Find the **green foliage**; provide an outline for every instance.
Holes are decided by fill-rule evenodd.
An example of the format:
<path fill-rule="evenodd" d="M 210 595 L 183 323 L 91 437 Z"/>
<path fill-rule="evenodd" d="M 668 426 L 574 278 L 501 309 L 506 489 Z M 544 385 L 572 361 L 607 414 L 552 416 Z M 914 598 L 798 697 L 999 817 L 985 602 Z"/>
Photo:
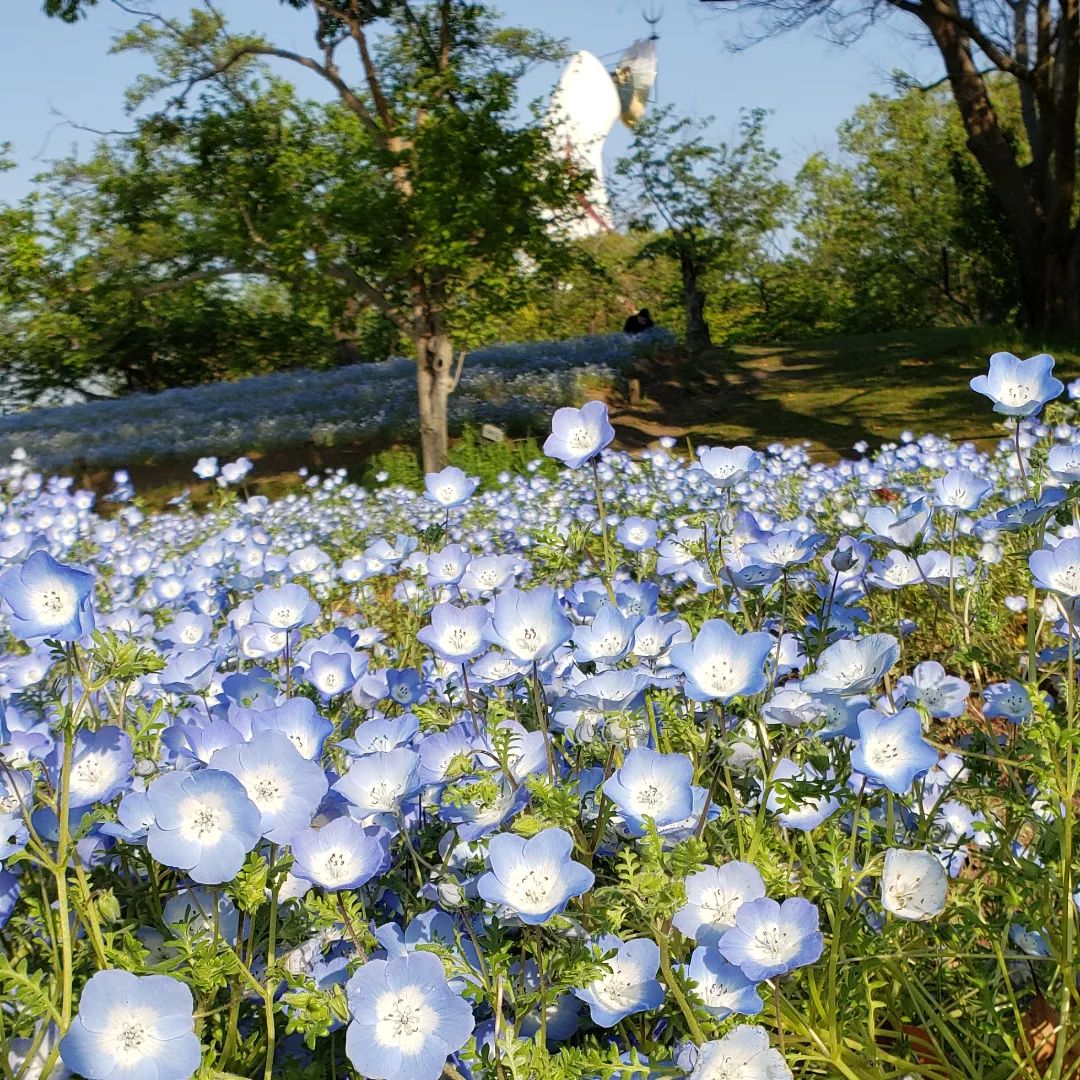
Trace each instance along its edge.
<path fill-rule="evenodd" d="M 678 269 L 686 312 L 688 337 L 694 336 L 696 294 L 707 282 L 710 308 L 722 316 L 744 308 L 769 257 L 770 239 L 780 227 L 791 191 L 775 176 L 780 156 L 765 144 L 765 110 L 753 110 L 742 115 L 736 141 L 712 145 L 703 139 L 707 122 L 674 116 L 670 109 L 662 109 L 638 125 L 628 156 L 617 165 L 616 174 L 623 183 L 623 195 L 631 214 L 631 229 L 650 234 L 637 257 L 642 260 L 669 259 Z"/>
<path fill-rule="evenodd" d="M 912 89 L 892 97 L 874 95 L 839 130 L 841 156 L 834 161 L 815 153 L 801 169 L 796 187 L 799 197 L 792 250 L 769 268 L 762 281 L 771 319 L 764 333 L 777 337 L 815 330 L 825 332 L 863 332 L 914 326 L 1001 323 L 1014 314 L 1017 302 L 1016 275 L 1005 224 L 988 182 L 970 155 L 960 117 L 948 93 Z M 1018 103 L 1003 87 L 1004 122 L 1019 124 Z"/>
<path fill-rule="evenodd" d="M 233 33 L 214 9 L 195 10 L 189 20 L 145 18 L 117 39 L 116 51 L 139 52 L 151 58 L 153 70 L 135 82 L 127 97 L 134 115 L 133 133 L 102 141 L 88 161 L 61 161 L 39 185 L 39 191 L 16 206 L 0 209 L 0 363 L 30 396 L 47 389 L 123 391 L 187 384 L 305 363 L 306 366 L 393 355 L 430 330 L 432 317 L 460 348 L 488 341 L 492 322 L 524 304 L 569 265 L 572 255 L 548 227 L 571 205 L 584 182 L 553 156 L 543 126 L 518 118 L 517 81 L 535 57 L 556 55 L 559 47 L 538 34 L 497 24 L 481 4 L 456 2 L 444 7 L 389 3 L 366 15 L 375 81 L 364 91 L 341 86 L 336 102 L 307 100 L 259 59 L 276 52 L 259 33 Z M 321 41 L 336 48 L 347 38 L 324 4 L 314 5 Z M 446 50 L 432 55 L 430 42 L 446 36 Z M 426 331 L 415 321 L 418 302 L 430 324 Z"/>

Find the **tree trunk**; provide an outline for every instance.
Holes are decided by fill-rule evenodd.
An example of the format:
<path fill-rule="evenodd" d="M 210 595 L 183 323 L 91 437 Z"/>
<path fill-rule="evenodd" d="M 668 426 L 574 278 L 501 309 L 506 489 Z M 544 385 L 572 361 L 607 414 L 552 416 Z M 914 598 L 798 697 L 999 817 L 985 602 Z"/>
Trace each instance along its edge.
<path fill-rule="evenodd" d="M 1075 136 L 1080 55 L 1077 0 L 1064 0 L 1055 68 L 1061 84 L 1055 88 L 1035 84 L 1035 99 L 1030 86 L 1020 83 L 1027 92 L 1025 120 L 1035 159 L 1032 166 L 1023 167 L 1002 129 L 987 84 L 973 57 L 971 43 L 962 24 L 933 5 L 925 5 L 918 14 L 935 40 L 945 64 L 947 76 L 967 134 L 968 146 L 990 183 L 1008 223 L 1016 261 L 1022 322 L 1034 334 L 1080 333 L 1080 306 L 1077 234 L 1072 225 L 1076 170 Z M 1019 52 L 1024 56 L 1027 43 L 1021 40 Z"/>
<path fill-rule="evenodd" d="M 688 353 L 696 355 L 712 347 L 711 334 L 704 314 L 705 294 L 699 284 L 697 267 L 692 260 L 684 258 L 680 262 L 686 323 L 686 336 Z"/>
<path fill-rule="evenodd" d="M 453 355 L 452 342 L 446 334 L 427 334 L 416 341 L 417 379 L 420 437 L 424 473 L 439 472 L 447 464 L 448 436 L 448 400 L 453 388 Z"/>

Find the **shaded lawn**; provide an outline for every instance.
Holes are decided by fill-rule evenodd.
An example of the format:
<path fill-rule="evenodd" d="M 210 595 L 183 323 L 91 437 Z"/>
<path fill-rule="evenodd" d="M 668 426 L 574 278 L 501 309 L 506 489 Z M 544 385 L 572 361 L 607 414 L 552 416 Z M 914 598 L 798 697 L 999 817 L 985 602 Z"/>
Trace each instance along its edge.
<path fill-rule="evenodd" d="M 826 458 L 846 453 L 861 439 L 873 445 L 897 438 L 902 431 L 927 432 L 988 444 L 1002 437 L 988 402 L 969 390 L 969 379 L 985 371 L 990 353 L 1006 349 L 1024 357 L 1046 350 L 1057 358 L 1057 373 L 1065 382 L 1080 375 L 1080 341 L 1057 348 L 1026 340 L 1015 329 L 959 328 L 828 338 L 785 345 L 744 345 L 714 350 L 693 363 L 686 360 L 664 361 L 641 373 L 643 401 L 618 408 L 614 426 L 626 446 L 643 446 L 666 434 L 699 442 L 744 442 L 756 447 L 775 441 L 810 441 L 817 455 Z"/>

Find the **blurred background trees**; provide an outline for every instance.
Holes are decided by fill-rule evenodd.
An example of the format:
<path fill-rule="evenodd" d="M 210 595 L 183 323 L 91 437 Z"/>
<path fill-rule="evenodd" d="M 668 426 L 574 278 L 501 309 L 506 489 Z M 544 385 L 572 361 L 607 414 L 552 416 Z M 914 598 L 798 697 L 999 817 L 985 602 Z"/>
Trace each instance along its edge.
<path fill-rule="evenodd" d="M 148 14 L 118 40 L 117 49 L 141 51 L 152 66 L 130 90 L 131 129 L 102 135 L 92 155 L 53 161 L 27 197 L 0 208 L 0 373 L 13 396 L 110 394 L 191 384 L 301 365 L 318 367 L 412 353 L 438 377 L 444 407 L 454 357 L 479 344 L 616 331 L 630 312 L 644 306 L 695 350 L 718 345 L 921 327 L 1032 323 L 1031 302 L 1002 188 L 973 151 L 970 128 L 949 82 L 870 97 L 840 128 L 836 149 L 784 170 L 769 144 L 769 116 L 751 109 L 725 141 L 697 120 L 660 109 L 639 126 L 613 183 L 620 228 L 585 240 L 564 242 L 550 224 L 570 212 L 585 181 L 553 161 L 543 124 L 517 100 L 520 77 L 536 59 L 557 54 L 558 44 L 499 22 L 481 5 L 445 0 L 424 6 L 347 0 L 289 0 L 310 13 L 322 52 L 307 58 L 230 27 L 212 4 L 181 20 Z M 1047 123 L 1025 78 L 998 65 L 978 77 L 993 102 L 995 131 L 1033 169 L 1032 140 Z M 331 102 L 307 100 L 290 80 L 290 70 L 312 62 L 336 91 Z M 342 82 L 332 59 L 340 47 L 366 75 L 355 84 Z M 77 0 L 48 0 L 50 14 L 74 20 L 81 9 Z M 793 14 L 810 19 L 812 6 L 794 4 Z"/>

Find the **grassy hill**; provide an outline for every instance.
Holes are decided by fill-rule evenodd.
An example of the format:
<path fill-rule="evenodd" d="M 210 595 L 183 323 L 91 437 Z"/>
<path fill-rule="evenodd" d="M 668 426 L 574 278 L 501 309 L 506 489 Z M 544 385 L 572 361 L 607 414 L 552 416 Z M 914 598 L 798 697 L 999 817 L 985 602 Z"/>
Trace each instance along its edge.
<path fill-rule="evenodd" d="M 904 430 L 950 435 L 958 440 L 993 441 L 1001 437 L 988 408 L 980 410 L 967 385 L 971 377 L 985 371 L 990 353 L 1005 350 L 1025 357 L 1044 350 L 1057 357 L 1057 374 L 1065 381 L 1080 376 L 1080 341 L 1057 348 L 1026 340 L 1013 329 L 959 328 L 820 339 L 801 343 L 716 349 L 694 363 L 681 359 L 641 371 L 642 401 L 618 407 L 616 426 L 624 445 L 645 445 L 665 434 L 700 442 L 764 444 L 775 441 L 809 440 L 823 458 L 845 453 L 860 439 L 873 445 L 896 437 Z"/>

